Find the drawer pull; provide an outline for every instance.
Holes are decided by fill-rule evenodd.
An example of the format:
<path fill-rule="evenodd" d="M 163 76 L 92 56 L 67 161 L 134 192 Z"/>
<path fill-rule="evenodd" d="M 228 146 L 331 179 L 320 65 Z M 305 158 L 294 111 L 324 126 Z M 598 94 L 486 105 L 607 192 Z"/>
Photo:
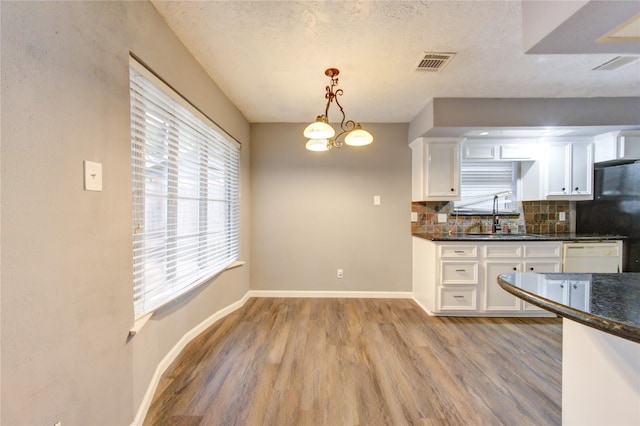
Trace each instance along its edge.
<path fill-rule="evenodd" d="M 517 271 L 517 267 L 513 267 L 513 271 Z"/>
<path fill-rule="evenodd" d="M 453 297 L 458 299 L 463 298 L 465 297 L 461 295 L 454 295 Z"/>
<path fill-rule="evenodd" d="M 534 267 L 530 267 L 529 270 L 532 271 L 534 270 Z"/>
<path fill-rule="evenodd" d="M 463 250 L 455 250 L 454 253 L 460 254 L 464 254 L 466 252 Z"/>
<path fill-rule="evenodd" d="M 464 269 L 456 269 L 456 272 L 466 272 L 466 270 Z"/>

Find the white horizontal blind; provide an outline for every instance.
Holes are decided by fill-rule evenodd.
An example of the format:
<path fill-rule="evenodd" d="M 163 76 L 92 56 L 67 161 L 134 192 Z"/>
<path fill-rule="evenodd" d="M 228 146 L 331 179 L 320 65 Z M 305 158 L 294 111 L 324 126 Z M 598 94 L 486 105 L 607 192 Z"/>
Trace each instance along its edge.
<path fill-rule="evenodd" d="M 461 200 L 454 203 L 455 208 L 462 211 L 467 210 L 482 212 L 491 212 L 493 207 L 493 199 L 494 195 L 507 192 L 511 192 L 510 196 L 503 196 L 499 198 L 499 212 L 515 211 L 516 189 L 516 180 L 517 162 L 495 162 L 462 162 L 460 179 L 461 195 Z"/>
<path fill-rule="evenodd" d="M 185 101 L 158 80 L 154 82 L 130 66 L 131 130 L 133 249 L 134 312 L 137 319 L 181 295 L 220 272 L 239 258 L 239 146 L 226 138 L 216 126 L 185 106 Z"/>

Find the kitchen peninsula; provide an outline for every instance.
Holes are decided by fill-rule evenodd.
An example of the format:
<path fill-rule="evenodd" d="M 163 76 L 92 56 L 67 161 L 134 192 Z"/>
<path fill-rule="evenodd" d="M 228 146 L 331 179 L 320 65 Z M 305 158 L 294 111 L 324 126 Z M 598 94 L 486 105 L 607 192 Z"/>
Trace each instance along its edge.
<path fill-rule="evenodd" d="M 562 424 L 568 425 L 640 424 L 640 273 L 603 274 L 521 273 L 500 274 L 497 281 L 502 288 L 525 301 L 563 317 Z"/>

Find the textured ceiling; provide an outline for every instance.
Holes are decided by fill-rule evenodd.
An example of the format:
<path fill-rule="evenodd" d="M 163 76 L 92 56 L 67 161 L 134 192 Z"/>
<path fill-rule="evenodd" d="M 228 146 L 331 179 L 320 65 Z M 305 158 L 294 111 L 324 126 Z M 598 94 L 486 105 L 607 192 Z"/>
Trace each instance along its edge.
<path fill-rule="evenodd" d="M 518 1 L 302 1 L 151 1 L 154 6 L 181 40 L 250 122 L 308 122 L 324 111 L 325 69 L 332 66 L 340 69 L 340 86 L 344 91 L 341 101 L 349 118 L 363 122 L 410 122 L 431 99 L 437 97 L 599 97 L 640 96 L 640 60 L 617 71 L 591 71 L 594 67 L 614 57 L 612 53 L 586 54 L 525 54 L 523 46 L 523 27 L 522 4 Z M 438 73 L 415 71 L 423 52 L 456 52 L 454 59 Z M 588 14 L 564 32 L 580 32 L 580 27 L 599 20 L 596 13 Z M 332 121 L 339 117 L 329 114 Z"/>

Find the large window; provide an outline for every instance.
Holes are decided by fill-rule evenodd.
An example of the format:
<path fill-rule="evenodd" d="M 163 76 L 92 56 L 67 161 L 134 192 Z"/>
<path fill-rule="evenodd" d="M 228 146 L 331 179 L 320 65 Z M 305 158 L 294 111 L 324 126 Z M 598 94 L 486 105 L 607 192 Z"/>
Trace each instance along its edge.
<path fill-rule="evenodd" d="M 461 214 L 492 214 L 494 197 L 498 195 L 498 211 L 501 213 L 516 212 L 517 178 L 519 163 L 494 161 L 488 162 L 479 162 L 467 161 L 461 163 L 460 185 L 461 191 L 461 201 L 454 201 L 454 210 Z"/>
<path fill-rule="evenodd" d="M 224 132 L 138 63 L 132 60 L 130 70 L 133 247 L 133 263 L 134 311 L 137 319 L 190 290 L 220 272 L 239 258 L 239 145 L 231 140 Z"/>

